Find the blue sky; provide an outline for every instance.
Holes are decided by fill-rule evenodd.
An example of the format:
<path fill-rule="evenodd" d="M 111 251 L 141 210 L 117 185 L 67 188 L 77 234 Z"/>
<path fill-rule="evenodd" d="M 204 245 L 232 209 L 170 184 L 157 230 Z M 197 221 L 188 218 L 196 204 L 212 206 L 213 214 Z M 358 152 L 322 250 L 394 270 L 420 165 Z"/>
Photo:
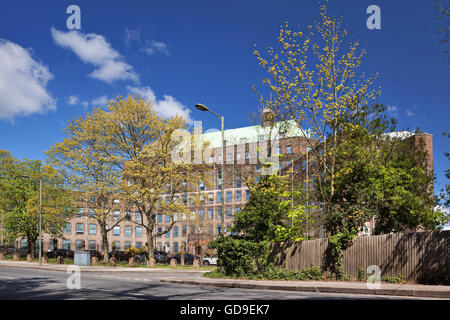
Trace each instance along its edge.
<path fill-rule="evenodd" d="M 191 119 L 203 121 L 203 128 L 219 128 L 217 118 L 192 108 L 198 102 L 204 103 L 226 118 L 226 127 L 231 128 L 252 124 L 250 113 L 255 112 L 258 101 L 251 89 L 252 83 L 260 87 L 262 74 L 252 53 L 254 43 L 261 51 L 276 43 L 280 25 L 286 21 L 303 29 L 317 17 L 319 12 L 316 0 L 294 1 L 160 1 L 43 1 L 1 0 L 0 6 L 0 148 L 8 150 L 18 158 L 44 159 L 43 152 L 63 137 L 62 130 L 70 118 L 78 117 L 91 107 L 119 94 L 140 93 L 155 100 L 160 111 L 167 116 L 176 111 Z M 442 136 L 442 132 L 450 130 L 448 123 L 450 114 L 447 58 L 438 44 L 436 12 L 432 1 L 330 0 L 329 10 L 333 15 L 342 16 L 351 40 L 358 40 L 368 52 L 361 69 L 369 73 L 378 72 L 382 94 L 377 101 L 390 107 L 391 114 L 399 120 L 398 129 L 419 128 L 434 135 L 434 163 L 438 181 L 435 188 L 439 190 L 446 181 L 443 172 L 450 165 L 442 153 L 450 150 L 450 141 Z M 81 29 L 77 37 L 71 37 L 66 26 L 67 6 L 75 4 L 81 8 Z M 366 26 L 366 8 L 373 3 L 381 8 L 381 30 L 369 30 Z"/>

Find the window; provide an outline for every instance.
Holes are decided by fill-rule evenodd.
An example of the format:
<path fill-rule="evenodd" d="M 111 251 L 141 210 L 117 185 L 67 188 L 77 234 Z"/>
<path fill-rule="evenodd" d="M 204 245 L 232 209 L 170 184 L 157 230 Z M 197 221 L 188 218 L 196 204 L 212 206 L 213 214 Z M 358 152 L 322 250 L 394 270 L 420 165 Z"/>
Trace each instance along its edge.
<path fill-rule="evenodd" d="M 82 249 L 82 240 L 76 240 L 76 249 L 77 251 L 81 251 Z"/>
<path fill-rule="evenodd" d="M 124 249 L 126 250 L 130 248 L 131 246 L 131 242 L 129 241 L 125 241 L 124 244 Z"/>
<path fill-rule="evenodd" d="M 199 186 L 200 190 L 200 191 L 204 191 L 205 189 L 205 183 L 204 182 L 200 182 Z"/>
<path fill-rule="evenodd" d="M 166 242 L 164 246 L 165 246 L 165 250 L 166 252 L 170 252 L 170 243 L 168 242 Z"/>
<path fill-rule="evenodd" d="M 217 234 L 220 234 L 221 232 L 222 227 L 220 224 L 216 226 L 218 227 L 216 228 L 217 230 Z"/>
<path fill-rule="evenodd" d="M 173 215 L 173 221 L 178 221 L 178 214 L 176 213 L 174 214 Z"/>
<path fill-rule="evenodd" d="M 124 214 L 126 215 L 126 220 L 131 221 L 131 213 L 132 212 L 128 211 Z"/>
<path fill-rule="evenodd" d="M 89 234 L 96 234 L 96 226 L 98 225 L 94 224 L 89 224 Z"/>
<path fill-rule="evenodd" d="M 64 232 L 64 234 L 70 234 L 71 232 L 71 223 L 65 223 Z"/>
<path fill-rule="evenodd" d="M 117 241 L 113 243 L 114 245 L 114 250 L 119 251 L 121 250 L 121 245 L 120 241 Z"/>
<path fill-rule="evenodd" d="M 114 211 L 113 216 L 114 216 L 114 220 L 118 220 L 120 217 L 120 211 Z"/>
<path fill-rule="evenodd" d="M 228 162 L 232 161 L 232 154 L 227 154 L 226 157 L 226 161 Z"/>
<path fill-rule="evenodd" d="M 113 235 L 116 236 L 120 236 L 120 226 L 115 226 L 113 230 Z"/>
<path fill-rule="evenodd" d="M 245 159 L 250 159 L 250 153 L 249 152 L 245 152 Z"/>
<path fill-rule="evenodd" d="M 260 165 L 256 165 L 255 167 L 255 171 L 258 172 L 260 172 Z"/>
<path fill-rule="evenodd" d="M 70 250 L 71 248 L 71 241 L 69 240 L 63 240 L 63 248 L 67 250 Z"/>
<path fill-rule="evenodd" d="M 204 219 L 204 209 L 200 209 L 199 212 L 199 219 L 202 220 Z"/>
<path fill-rule="evenodd" d="M 217 219 L 221 220 L 222 218 L 222 209 L 221 208 L 217 208 Z"/>
<path fill-rule="evenodd" d="M 76 226 L 76 233 L 79 234 L 83 234 L 84 232 L 84 224 L 82 223 L 77 223 Z"/>
<path fill-rule="evenodd" d="M 181 216 L 183 221 L 185 221 L 187 218 L 186 214 L 184 213 L 183 212 Z"/>
<path fill-rule="evenodd" d="M 79 208 L 77 215 L 77 218 L 79 218 L 83 217 L 84 213 L 84 208 Z"/>
<path fill-rule="evenodd" d="M 236 156 L 236 160 L 240 160 L 242 157 L 241 153 L 239 152 L 237 152 Z"/>
<path fill-rule="evenodd" d="M 222 172 L 223 171 L 219 170 L 217 172 L 217 183 L 218 185 L 217 189 L 221 190 L 222 182 Z"/>
<path fill-rule="evenodd" d="M 157 231 L 159 235 L 162 231 L 162 228 L 160 227 L 159 228 L 158 226 Z"/>
<path fill-rule="evenodd" d="M 208 219 L 211 220 L 213 219 L 213 209 L 212 208 L 208 208 Z"/>
<path fill-rule="evenodd" d="M 241 180 L 238 176 L 236 179 L 236 188 L 241 188 L 241 183 L 242 185 Z"/>
<path fill-rule="evenodd" d="M 214 202 L 214 193 L 208 193 L 208 204 L 213 204 Z"/>
<path fill-rule="evenodd" d="M 282 151 L 281 147 L 277 147 L 279 148 L 276 148 L 276 154 L 278 154 L 278 155 L 282 153 Z"/>
<path fill-rule="evenodd" d="M 131 237 L 132 235 L 132 230 L 131 226 L 124 226 L 124 235 L 127 237 Z"/>
<path fill-rule="evenodd" d="M 177 225 L 176 227 L 173 228 L 173 237 L 176 238 L 179 236 L 179 231 L 178 233 L 179 229 Z"/>
<path fill-rule="evenodd" d="M 96 241 L 94 240 L 89 240 L 89 250 L 96 250 Z"/>
<path fill-rule="evenodd" d="M 171 221 L 171 218 L 169 214 L 166 214 L 165 217 L 165 222 L 167 223 Z"/>
<path fill-rule="evenodd" d="M 186 236 L 187 234 L 187 228 L 184 224 L 182 227 L 182 236 Z"/>
<path fill-rule="evenodd" d="M 246 191 L 246 200 L 249 200 L 251 195 L 250 192 L 250 191 L 248 188 Z"/>
<path fill-rule="evenodd" d="M 168 227 L 165 228 L 166 234 L 165 232 L 165 237 L 168 238 L 170 237 L 170 232 L 168 231 Z"/>
<path fill-rule="evenodd" d="M 158 223 L 162 223 L 162 214 L 158 213 L 160 214 L 157 214 L 157 221 Z"/>
<path fill-rule="evenodd" d="M 136 222 L 141 223 L 142 223 L 142 217 L 141 213 L 137 212 L 135 215 Z"/>
<path fill-rule="evenodd" d="M 158 251 L 161 251 L 162 249 L 162 244 L 163 243 L 159 242 L 157 244 Z"/>
<path fill-rule="evenodd" d="M 136 231 L 136 237 L 142 237 L 143 229 L 142 227 L 136 227 L 135 233 Z"/>
<path fill-rule="evenodd" d="M 241 190 L 236 190 L 235 194 L 236 200 L 237 201 L 241 201 Z"/>
<path fill-rule="evenodd" d="M 96 216 L 94 209 L 90 208 L 92 209 L 89 209 L 89 217 L 91 218 L 95 218 Z"/>
<path fill-rule="evenodd" d="M 287 146 L 286 148 L 286 152 L 287 154 L 291 154 L 292 152 L 292 147 L 291 146 Z"/>
<path fill-rule="evenodd" d="M 136 242 L 136 248 L 139 248 L 137 249 L 142 248 L 143 244 L 142 242 Z"/>
<path fill-rule="evenodd" d="M 184 205 L 188 204 L 187 203 L 187 195 L 183 194 L 185 195 L 182 195 L 182 200 Z"/>
<path fill-rule="evenodd" d="M 217 195 L 217 203 L 222 203 L 222 192 L 218 192 Z"/>
<path fill-rule="evenodd" d="M 232 201 L 232 193 L 231 191 L 227 191 L 226 194 L 226 202 L 228 203 Z"/>
<path fill-rule="evenodd" d="M 178 252 L 179 250 L 178 242 L 174 242 L 173 244 L 174 252 Z"/>
<path fill-rule="evenodd" d="M 228 219 L 232 217 L 232 208 L 230 207 L 226 209 L 226 218 L 228 218 Z"/>

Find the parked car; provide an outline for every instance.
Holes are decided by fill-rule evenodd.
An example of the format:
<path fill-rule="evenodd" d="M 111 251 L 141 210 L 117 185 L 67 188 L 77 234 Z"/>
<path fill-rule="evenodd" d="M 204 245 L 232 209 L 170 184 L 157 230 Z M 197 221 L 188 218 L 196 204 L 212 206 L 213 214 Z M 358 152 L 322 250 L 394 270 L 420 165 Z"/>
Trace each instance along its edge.
<path fill-rule="evenodd" d="M 57 249 L 56 253 L 56 255 L 54 250 L 48 250 L 46 254 L 48 258 L 58 258 L 56 257 L 61 256 L 64 258 L 74 258 L 74 251 L 66 249 Z"/>
<path fill-rule="evenodd" d="M 97 250 L 88 250 L 86 251 L 90 252 L 90 258 L 95 257 L 93 256 L 97 257 L 98 260 L 102 260 L 104 256 L 104 253 Z"/>
<path fill-rule="evenodd" d="M 28 253 L 28 247 L 22 247 L 18 249 L 19 256 L 22 257 L 26 257 Z M 36 247 L 34 253 L 34 257 L 38 257 L 39 255 L 39 247 Z M 44 255 L 44 252 L 42 248 L 42 255 Z"/>
<path fill-rule="evenodd" d="M 193 264 L 193 261 L 196 260 L 200 260 L 200 257 L 192 255 L 193 254 L 184 254 L 184 263 L 188 265 Z M 181 254 L 177 254 L 169 257 L 169 261 L 172 259 L 176 259 L 178 265 L 179 264 L 181 263 Z"/>
<path fill-rule="evenodd" d="M 157 263 L 166 263 L 169 261 L 167 252 L 162 251 L 154 250 L 154 259 L 155 259 Z M 148 253 L 146 252 L 138 254 L 135 256 L 136 262 L 140 263 L 144 262 L 147 257 L 148 257 Z"/>
<path fill-rule="evenodd" d="M 130 257 L 130 254 L 129 254 L 124 251 L 114 251 L 114 256 L 117 261 L 128 261 Z M 109 251 L 108 256 L 110 259 L 113 255 L 113 253 L 111 252 L 110 253 Z"/>
<path fill-rule="evenodd" d="M 210 257 L 205 257 L 203 260 L 203 265 L 207 265 L 205 266 L 212 265 L 217 265 L 218 258 L 216 254 L 215 254 Z"/>

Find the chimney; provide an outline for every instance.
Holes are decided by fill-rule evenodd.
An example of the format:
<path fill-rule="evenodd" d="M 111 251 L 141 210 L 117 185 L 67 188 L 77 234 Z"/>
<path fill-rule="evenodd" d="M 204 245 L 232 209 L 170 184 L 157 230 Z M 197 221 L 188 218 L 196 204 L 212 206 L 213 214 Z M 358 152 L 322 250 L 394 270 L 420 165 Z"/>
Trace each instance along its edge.
<path fill-rule="evenodd" d="M 262 115 L 262 126 L 264 127 L 268 127 L 273 126 L 275 117 L 275 116 L 274 112 L 269 108 L 267 107 L 263 110 Z"/>

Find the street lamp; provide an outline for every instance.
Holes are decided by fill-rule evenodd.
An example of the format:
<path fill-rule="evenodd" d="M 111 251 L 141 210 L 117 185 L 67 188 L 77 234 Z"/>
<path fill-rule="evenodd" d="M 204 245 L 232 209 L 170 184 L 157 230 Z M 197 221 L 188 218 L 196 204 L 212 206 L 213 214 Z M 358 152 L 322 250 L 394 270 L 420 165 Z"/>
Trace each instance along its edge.
<path fill-rule="evenodd" d="M 207 111 L 211 113 L 221 119 L 221 129 L 222 151 L 222 166 L 221 170 L 222 174 L 221 198 L 222 202 L 221 206 L 222 208 L 222 227 L 220 231 L 221 234 L 225 233 L 223 231 L 225 227 L 225 210 L 224 205 L 225 199 L 224 195 L 225 175 L 225 166 L 224 168 L 225 160 L 225 153 L 224 132 L 224 117 L 219 115 L 216 113 L 212 111 L 206 106 L 202 104 L 196 104 L 195 106 L 198 110 L 203 111 Z"/>
<path fill-rule="evenodd" d="M 39 215 L 39 265 L 43 264 L 42 263 L 42 178 L 39 178 L 39 212 L 40 210 Z M 23 175 L 21 177 L 30 179 L 34 179 L 33 178 Z"/>

